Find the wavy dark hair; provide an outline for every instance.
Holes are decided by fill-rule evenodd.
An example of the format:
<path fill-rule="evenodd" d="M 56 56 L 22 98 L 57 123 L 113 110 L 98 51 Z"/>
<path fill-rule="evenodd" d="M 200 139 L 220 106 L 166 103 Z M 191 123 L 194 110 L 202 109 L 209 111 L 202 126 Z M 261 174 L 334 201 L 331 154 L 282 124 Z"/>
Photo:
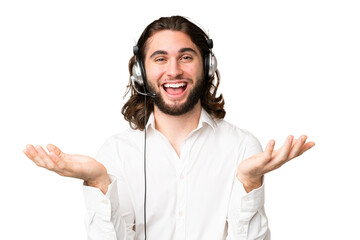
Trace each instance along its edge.
<path fill-rule="evenodd" d="M 210 51 L 207 41 L 208 37 L 203 30 L 182 16 L 173 16 L 169 17 L 162 17 L 154 21 L 145 28 L 137 43 L 139 50 L 137 57 L 139 61 L 144 61 L 147 44 L 147 40 L 157 32 L 159 31 L 166 30 L 180 31 L 188 35 L 194 44 L 198 47 L 203 60 Z M 129 83 L 127 86 L 127 90 L 124 97 L 130 92 L 130 97 L 123 107 L 122 110 L 125 120 L 129 122 L 131 128 L 142 130 L 145 128 L 145 118 L 147 122 L 150 115 L 154 108 L 153 98 L 147 97 L 146 100 L 146 104 L 147 112 L 145 117 L 145 104 L 144 96 L 137 93 L 134 89 L 132 85 L 131 79 L 129 79 Z M 211 77 L 212 78 L 205 77 L 204 91 L 201 95 L 200 102 L 201 100 L 201 105 L 214 119 L 221 119 L 225 117 L 226 112 L 224 109 L 224 99 L 222 95 L 216 96 L 218 87 L 220 82 L 220 75 L 217 69 L 215 73 L 217 81 L 215 81 L 215 76 Z M 132 69 L 135 62 L 135 55 L 129 60 L 129 71 L 131 77 L 132 75 Z M 136 88 L 140 90 L 144 88 L 135 82 Z"/>

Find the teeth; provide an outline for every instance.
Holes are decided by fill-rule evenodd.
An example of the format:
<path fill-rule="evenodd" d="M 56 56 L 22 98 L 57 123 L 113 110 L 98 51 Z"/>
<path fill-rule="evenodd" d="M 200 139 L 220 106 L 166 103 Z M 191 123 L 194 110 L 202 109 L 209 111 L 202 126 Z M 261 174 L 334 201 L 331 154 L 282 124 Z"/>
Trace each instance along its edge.
<path fill-rule="evenodd" d="M 184 82 L 180 83 L 168 83 L 164 84 L 164 87 L 169 88 L 169 87 L 172 88 L 177 88 L 182 87 L 186 85 L 186 83 L 182 83 Z"/>

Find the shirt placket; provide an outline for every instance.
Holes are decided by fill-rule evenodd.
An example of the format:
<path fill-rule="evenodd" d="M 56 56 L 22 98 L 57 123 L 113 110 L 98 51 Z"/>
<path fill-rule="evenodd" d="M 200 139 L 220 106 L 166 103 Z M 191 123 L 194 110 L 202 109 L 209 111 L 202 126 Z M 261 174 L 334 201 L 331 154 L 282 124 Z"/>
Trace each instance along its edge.
<path fill-rule="evenodd" d="M 176 239 L 186 240 L 186 230 L 185 219 L 187 215 L 186 208 L 187 191 L 186 190 L 187 182 L 187 178 L 185 170 L 186 170 L 186 165 L 189 161 L 188 156 L 188 141 L 185 140 L 181 150 L 180 160 L 183 164 L 180 165 L 182 166 L 177 172 L 178 176 L 177 177 L 177 198 L 176 221 Z"/>

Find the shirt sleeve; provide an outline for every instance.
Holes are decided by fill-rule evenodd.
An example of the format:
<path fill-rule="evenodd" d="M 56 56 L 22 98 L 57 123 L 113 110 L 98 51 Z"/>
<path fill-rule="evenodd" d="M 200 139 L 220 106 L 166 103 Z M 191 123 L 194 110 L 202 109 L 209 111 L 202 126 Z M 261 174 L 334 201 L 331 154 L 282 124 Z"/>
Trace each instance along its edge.
<path fill-rule="evenodd" d="M 97 188 L 91 187 L 84 184 L 83 189 L 85 204 L 87 211 L 85 215 L 85 225 L 88 237 L 88 240 L 97 240 L 101 239 L 118 240 L 133 240 L 135 237 L 135 233 L 133 229 L 134 225 L 134 212 L 132 203 L 129 194 L 126 182 L 122 175 L 118 165 L 112 164 L 119 161 L 117 154 L 116 146 L 113 141 L 108 140 L 99 151 L 96 159 L 105 166 L 109 174 L 111 182 L 105 195 Z"/>
<path fill-rule="evenodd" d="M 262 186 L 247 193 L 246 192 L 241 182 L 234 176 L 234 182 L 230 201 L 228 215 L 228 240 L 252 240 L 257 239 L 266 240 L 270 240 L 270 231 L 268 227 L 268 220 L 264 208 L 264 179 Z M 257 139 L 249 133 L 246 143 L 245 151 L 241 160 L 241 161 L 253 155 L 262 151 L 261 145 Z"/>

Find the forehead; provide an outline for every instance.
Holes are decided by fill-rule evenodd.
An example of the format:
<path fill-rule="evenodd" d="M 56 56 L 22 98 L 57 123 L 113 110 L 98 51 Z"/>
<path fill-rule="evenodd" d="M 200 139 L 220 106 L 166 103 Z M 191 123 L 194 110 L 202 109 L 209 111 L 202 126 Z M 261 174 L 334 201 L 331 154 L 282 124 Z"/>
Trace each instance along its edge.
<path fill-rule="evenodd" d="M 200 53 L 198 47 L 192 42 L 191 38 L 187 34 L 180 31 L 164 30 L 160 30 L 162 31 L 157 32 L 147 40 L 145 52 L 146 57 L 153 52 L 160 50 L 167 51 L 165 52 L 172 53 L 176 53 L 182 48 L 192 48 L 199 53 Z"/>

